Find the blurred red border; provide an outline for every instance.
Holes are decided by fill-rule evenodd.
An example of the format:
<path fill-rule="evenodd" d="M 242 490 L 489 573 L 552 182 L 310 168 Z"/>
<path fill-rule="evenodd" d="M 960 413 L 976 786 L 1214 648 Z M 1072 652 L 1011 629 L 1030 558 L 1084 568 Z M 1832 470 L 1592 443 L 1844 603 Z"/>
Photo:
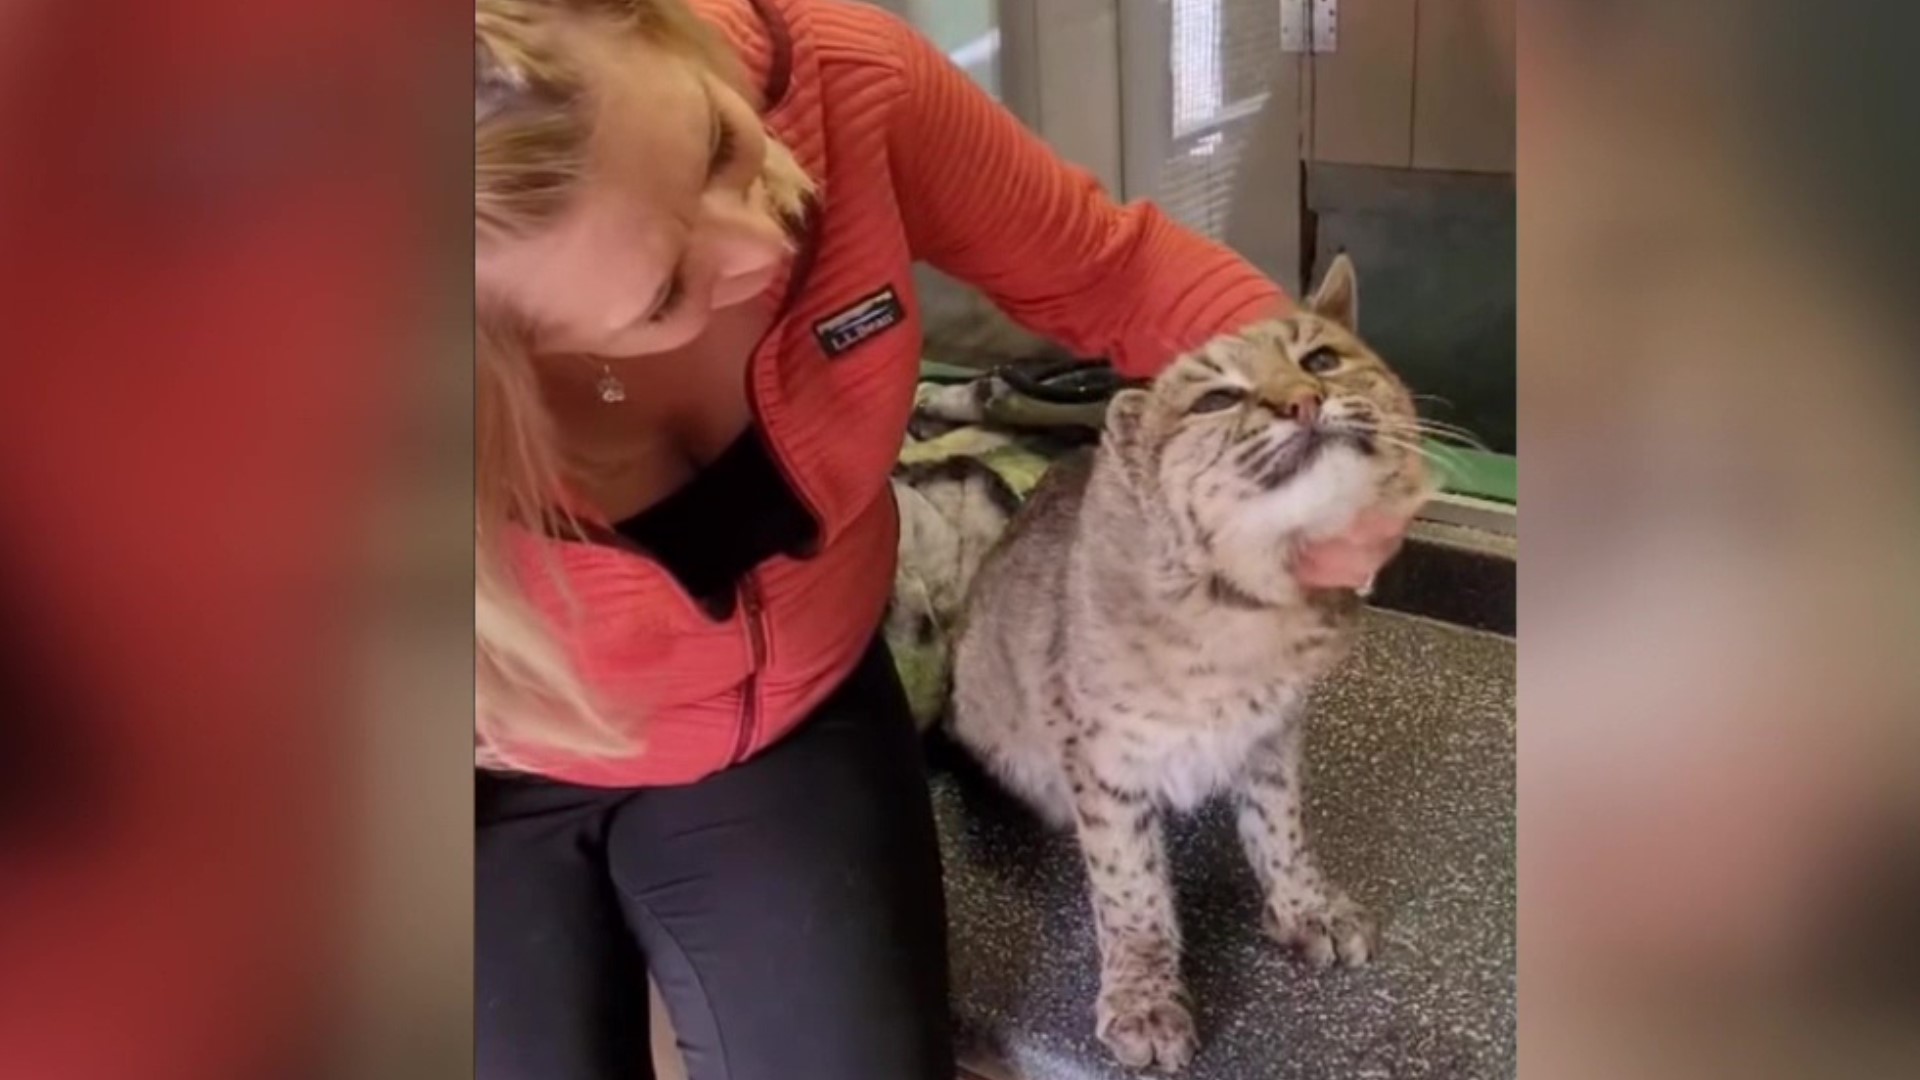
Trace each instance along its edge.
<path fill-rule="evenodd" d="M 469 54 L 451 13 L 383 3 L 112 2 L 86 5 L 28 0 L 7 10 L 0 81 L 0 304 L 7 332 L 0 350 L 0 521 L 7 639 L 30 641 L 36 660 L 6 723 L 58 729 L 28 744 L 85 759 L 12 763 L 19 769 L 60 766 L 31 811 L 42 834 L 8 830 L 0 899 L 0 1076 L 40 1078 L 285 1075 L 325 1038 L 315 1024 L 338 950 L 348 721 L 341 655 L 355 546 L 389 426 L 395 368 L 425 341 L 421 313 L 447 299 L 428 288 L 432 186 L 428 81 L 464 75 Z"/>

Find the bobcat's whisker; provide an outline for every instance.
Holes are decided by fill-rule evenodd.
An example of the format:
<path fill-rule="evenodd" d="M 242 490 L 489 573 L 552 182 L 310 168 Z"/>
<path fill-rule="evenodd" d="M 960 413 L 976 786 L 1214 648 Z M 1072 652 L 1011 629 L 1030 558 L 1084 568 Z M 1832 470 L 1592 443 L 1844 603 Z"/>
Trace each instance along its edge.
<path fill-rule="evenodd" d="M 1383 444 L 1420 456 L 1424 460 L 1435 466 L 1449 478 L 1457 477 L 1461 472 L 1463 461 L 1455 450 L 1441 445 L 1390 434 L 1382 433 L 1380 439 Z"/>
<path fill-rule="evenodd" d="M 1462 444 L 1467 448 L 1485 451 L 1490 449 L 1480 437 L 1466 428 L 1425 418 L 1415 417 L 1405 420 L 1395 420 L 1394 425 L 1406 430 L 1415 431 L 1433 438 Z"/>

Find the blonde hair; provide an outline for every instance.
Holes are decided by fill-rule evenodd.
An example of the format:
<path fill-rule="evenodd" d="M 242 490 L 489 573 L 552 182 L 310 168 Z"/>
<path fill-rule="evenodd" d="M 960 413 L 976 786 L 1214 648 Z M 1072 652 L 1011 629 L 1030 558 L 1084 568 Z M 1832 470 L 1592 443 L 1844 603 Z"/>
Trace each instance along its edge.
<path fill-rule="evenodd" d="M 631 753 L 639 747 L 633 717 L 612 715 L 576 672 L 548 617 L 532 604 L 506 541 L 510 528 L 553 529 L 578 537 L 580 529 L 563 505 L 563 466 L 552 419 L 540 394 L 525 320 L 476 297 L 475 527 L 476 757 L 484 765 L 513 767 L 531 750 L 595 757 Z M 715 33 L 680 0 L 476 0 L 475 218 L 477 243 L 525 234 L 548 222 L 562 209 L 585 168 L 593 119 L 585 74 L 563 43 L 561 32 L 585 18 L 595 33 L 633 34 L 741 89 L 745 85 L 740 64 Z M 770 138 L 766 165 L 752 197 L 783 220 L 796 220 L 812 186 L 789 152 Z M 544 566 L 568 596 L 556 563 Z"/>

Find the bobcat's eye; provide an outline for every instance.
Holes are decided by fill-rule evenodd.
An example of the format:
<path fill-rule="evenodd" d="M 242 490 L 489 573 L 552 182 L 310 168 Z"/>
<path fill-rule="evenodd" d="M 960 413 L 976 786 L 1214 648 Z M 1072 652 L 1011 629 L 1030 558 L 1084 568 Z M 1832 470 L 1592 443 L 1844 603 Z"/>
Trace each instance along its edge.
<path fill-rule="evenodd" d="M 1196 400 L 1190 408 L 1190 412 L 1196 414 L 1218 412 L 1237 406 L 1245 400 L 1247 395 L 1246 391 L 1238 389 L 1215 389 L 1206 393 Z"/>
<path fill-rule="evenodd" d="M 1315 375 L 1324 375 L 1338 369 L 1342 362 L 1341 356 L 1331 348 L 1323 346 L 1315 349 L 1301 359 L 1300 366 L 1303 371 Z"/>

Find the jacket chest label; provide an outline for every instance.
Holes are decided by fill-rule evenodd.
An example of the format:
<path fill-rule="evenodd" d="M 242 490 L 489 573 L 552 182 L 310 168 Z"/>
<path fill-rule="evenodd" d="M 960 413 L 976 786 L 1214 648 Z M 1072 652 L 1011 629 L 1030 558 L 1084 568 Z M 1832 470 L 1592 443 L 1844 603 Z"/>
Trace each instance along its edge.
<path fill-rule="evenodd" d="M 828 358 L 838 358 L 867 341 L 899 325 L 905 318 L 905 310 L 891 285 L 881 288 L 813 325 L 813 333 Z"/>

